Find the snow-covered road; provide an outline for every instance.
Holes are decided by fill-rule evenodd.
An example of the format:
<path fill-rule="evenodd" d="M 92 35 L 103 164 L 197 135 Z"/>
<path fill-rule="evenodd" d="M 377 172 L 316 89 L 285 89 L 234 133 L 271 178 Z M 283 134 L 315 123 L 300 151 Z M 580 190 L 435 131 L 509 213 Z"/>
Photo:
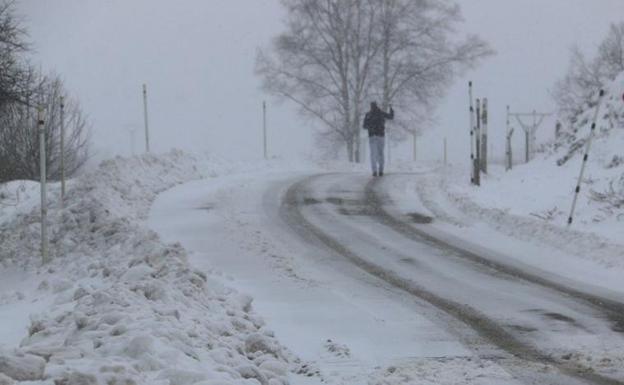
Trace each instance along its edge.
<path fill-rule="evenodd" d="M 256 310 L 263 315 L 283 343 L 304 360 L 294 383 L 379 384 L 413 383 L 414 378 L 424 384 L 511 384 L 520 383 L 563 384 L 590 383 L 619 384 L 617 378 L 623 378 L 621 303 L 570 289 L 564 284 L 499 264 L 490 264 L 458 246 L 439 241 L 417 229 L 433 219 L 413 212 L 403 216 L 391 206 L 384 193 L 385 180 L 374 182 L 361 174 L 328 174 L 313 176 L 274 173 L 256 176 L 238 176 L 193 182 L 175 188 L 159 196 L 152 209 L 149 224 L 168 241 L 180 241 L 192 254 L 192 263 L 199 268 L 214 269 L 236 278 L 231 284 L 254 296 Z"/>

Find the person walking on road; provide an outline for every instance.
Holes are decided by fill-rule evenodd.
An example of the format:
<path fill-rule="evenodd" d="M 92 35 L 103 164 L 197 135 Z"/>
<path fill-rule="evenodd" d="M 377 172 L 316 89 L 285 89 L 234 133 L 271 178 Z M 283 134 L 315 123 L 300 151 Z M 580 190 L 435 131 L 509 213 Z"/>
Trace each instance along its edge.
<path fill-rule="evenodd" d="M 370 111 L 366 113 L 363 124 L 363 128 L 367 130 L 369 134 L 370 154 L 372 172 L 374 177 L 383 176 L 384 168 L 385 127 L 385 120 L 394 120 L 394 111 L 391 105 L 389 114 L 379 108 L 376 102 L 372 102 L 371 105 Z"/>

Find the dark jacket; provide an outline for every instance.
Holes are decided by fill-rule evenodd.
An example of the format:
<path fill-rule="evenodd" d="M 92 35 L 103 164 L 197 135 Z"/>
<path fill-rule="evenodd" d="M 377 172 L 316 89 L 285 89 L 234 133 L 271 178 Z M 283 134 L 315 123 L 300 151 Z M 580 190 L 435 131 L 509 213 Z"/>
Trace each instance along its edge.
<path fill-rule="evenodd" d="M 369 131 L 369 137 L 376 136 L 385 137 L 385 120 L 393 120 L 394 116 L 394 111 L 391 107 L 389 113 L 384 112 L 375 105 L 368 113 L 366 113 L 363 124 L 363 128 Z"/>

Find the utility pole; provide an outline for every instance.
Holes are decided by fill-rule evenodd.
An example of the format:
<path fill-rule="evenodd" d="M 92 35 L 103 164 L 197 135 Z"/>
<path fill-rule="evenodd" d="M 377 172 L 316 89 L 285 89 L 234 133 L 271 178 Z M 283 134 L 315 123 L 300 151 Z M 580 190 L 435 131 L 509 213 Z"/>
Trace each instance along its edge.
<path fill-rule="evenodd" d="M 448 161 L 447 156 L 447 138 L 445 137 L 443 141 L 443 152 L 444 166 L 447 166 Z"/>
<path fill-rule="evenodd" d="M 45 264 L 48 262 L 48 246 L 47 223 L 47 188 L 46 151 L 45 125 L 43 113 L 43 107 L 39 106 L 38 109 L 37 119 L 40 147 L 40 171 L 41 205 L 41 247 L 42 263 Z"/>
<path fill-rule="evenodd" d="M 266 101 L 263 101 L 263 149 L 264 159 L 267 160 L 268 158 L 267 137 L 267 120 L 266 122 L 267 114 L 267 110 Z"/>
<path fill-rule="evenodd" d="M 417 134 L 416 130 L 414 130 L 413 135 L 413 161 L 416 162 L 417 160 Z"/>
<path fill-rule="evenodd" d="M 61 178 L 61 203 L 63 206 L 65 195 L 66 189 L 65 166 L 65 142 L 65 118 L 64 113 L 65 107 L 64 98 L 62 95 L 60 98 L 60 131 L 61 129 L 60 138 L 60 156 Z"/>
<path fill-rule="evenodd" d="M 149 153 L 150 151 L 149 133 L 148 114 L 147 93 L 147 88 L 146 84 L 143 84 L 143 94 L 144 114 L 145 136 L 145 144 L 146 152 Z"/>
<path fill-rule="evenodd" d="M 541 125 L 546 117 L 553 115 L 552 113 L 539 113 L 534 110 L 530 113 L 509 113 L 509 116 L 515 117 L 517 121 L 524 131 L 525 133 L 525 160 L 527 164 L 530 161 L 536 146 L 536 134 L 537 130 Z M 525 123 L 522 119 L 523 117 L 532 118 L 532 124 Z"/>

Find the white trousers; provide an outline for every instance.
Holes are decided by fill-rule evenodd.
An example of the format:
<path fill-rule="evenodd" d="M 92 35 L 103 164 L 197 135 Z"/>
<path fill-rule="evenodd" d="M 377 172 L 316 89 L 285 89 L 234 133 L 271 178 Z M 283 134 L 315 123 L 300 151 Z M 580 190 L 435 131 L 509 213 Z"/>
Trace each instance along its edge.
<path fill-rule="evenodd" d="M 384 171 L 384 157 L 385 137 L 377 136 L 369 136 L 370 152 L 371 167 L 373 173 L 382 172 Z"/>

